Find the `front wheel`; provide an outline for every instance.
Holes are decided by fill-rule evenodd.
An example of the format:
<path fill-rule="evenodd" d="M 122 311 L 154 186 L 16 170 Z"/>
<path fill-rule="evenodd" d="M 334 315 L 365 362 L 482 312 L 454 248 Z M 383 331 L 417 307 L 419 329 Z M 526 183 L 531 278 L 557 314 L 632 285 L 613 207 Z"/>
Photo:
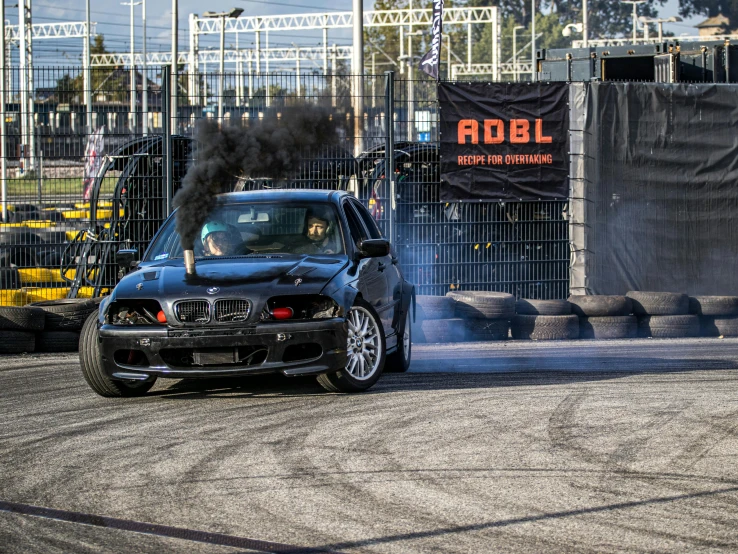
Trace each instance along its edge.
<path fill-rule="evenodd" d="M 87 319 L 81 331 L 79 345 L 79 353 L 80 363 L 83 375 L 89 386 L 98 394 L 105 397 L 128 397 L 141 396 L 147 393 L 154 385 L 156 378 L 143 381 L 129 381 L 113 380 L 105 373 L 98 343 L 98 329 L 97 322 L 99 310 L 95 310 Z"/>
<path fill-rule="evenodd" d="M 357 299 L 347 316 L 348 333 L 347 338 L 347 362 L 345 367 L 334 373 L 321 374 L 317 379 L 320 385 L 330 392 L 360 392 L 368 389 L 375 384 L 383 371 L 386 357 L 386 343 L 380 320 L 374 309 L 361 299 Z"/>

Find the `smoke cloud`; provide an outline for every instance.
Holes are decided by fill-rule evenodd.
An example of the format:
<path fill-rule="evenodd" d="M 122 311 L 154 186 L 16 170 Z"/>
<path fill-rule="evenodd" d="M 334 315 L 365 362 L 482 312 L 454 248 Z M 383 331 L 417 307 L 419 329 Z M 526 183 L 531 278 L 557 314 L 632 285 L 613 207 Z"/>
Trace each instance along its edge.
<path fill-rule="evenodd" d="M 192 249 L 198 233 L 216 204 L 215 195 L 229 190 L 237 177 L 267 178 L 277 180 L 287 178 L 296 171 L 304 160 L 315 156 L 322 147 L 338 144 L 339 140 L 337 125 L 327 110 L 310 104 L 303 103 L 280 109 L 281 116 L 250 121 L 246 126 L 242 127 L 220 125 L 213 121 L 203 120 L 198 123 L 195 135 L 198 146 L 195 163 L 188 171 L 183 180 L 183 185 L 174 198 L 174 205 L 177 209 L 176 226 L 184 249 Z"/>

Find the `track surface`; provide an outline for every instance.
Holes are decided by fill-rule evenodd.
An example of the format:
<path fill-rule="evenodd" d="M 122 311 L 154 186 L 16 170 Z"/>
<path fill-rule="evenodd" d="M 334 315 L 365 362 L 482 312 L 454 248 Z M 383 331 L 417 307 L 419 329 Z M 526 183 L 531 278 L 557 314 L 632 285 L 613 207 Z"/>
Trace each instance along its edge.
<path fill-rule="evenodd" d="M 350 552 L 481 552 L 738 551 L 738 340 L 638 341 L 592 343 L 512 343 L 416 347 L 411 374 L 385 375 L 369 394 L 346 396 L 323 393 L 314 381 L 267 378 L 197 382 L 160 381 L 149 397 L 116 401 L 95 396 L 82 379 L 76 356 L 43 355 L 0 357 L 0 550 L 8 552 L 174 552 L 301 551 L 305 548 Z"/>

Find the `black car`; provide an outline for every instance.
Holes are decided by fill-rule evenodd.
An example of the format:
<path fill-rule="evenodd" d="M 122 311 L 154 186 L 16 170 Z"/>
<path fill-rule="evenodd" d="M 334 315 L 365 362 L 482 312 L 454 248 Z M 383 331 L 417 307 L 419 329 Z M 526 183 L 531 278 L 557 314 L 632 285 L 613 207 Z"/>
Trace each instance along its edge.
<path fill-rule="evenodd" d="M 81 337 L 80 356 L 83 374 L 93 390 L 103 396 L 135 396 L 145 394 L 159 376 L 182 379 L 248 375 L 279 372 L 287 376 L 316 375 L 322 387 L 334 392 L 365 391 L 377 381 L 383 370 L 406 371 L 410 362 L 410 316 L 415 288 L 404 279 L 391 248 L 365 207 L 346 192 L 310 190 L 274 190 L 223 194 L 218 197 L 217 207 L 196 234 L 193 265 L 175 228 L 176 213 L 162 225 L 140 262 L 131 262 L 132 251 L 119 251 L 120 264 L 135 266 L 100 305 L 99 313 L 87 321 Z"/>

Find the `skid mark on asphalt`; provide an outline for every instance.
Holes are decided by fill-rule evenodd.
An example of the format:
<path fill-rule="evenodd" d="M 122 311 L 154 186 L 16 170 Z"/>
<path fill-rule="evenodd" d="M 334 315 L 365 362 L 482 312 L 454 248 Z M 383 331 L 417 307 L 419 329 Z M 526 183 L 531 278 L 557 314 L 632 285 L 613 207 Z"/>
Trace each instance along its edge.
<path fill-rule="evenodd" d="M 153 535 L 186 540 L 220 546 L 228 546 L 262 552 L 272 552 L 296 554 L 301 553 L 321 553 L 330 552 L 335 553 L 336 549 L 316 548 L 311 548 L 253 539 L 237 536 L 148 523 L 70 511 L 35 506 L 19 503 L 0 501 L 0 511 L 62 521 L 66 522 Z"/>
<path fill-rule="evenodd" d="M 645 500 L 618 503 L 581 509 L 563 511 L 483 523 L 444 528 L 368 539 L 361 541 L 342 542 L 324 546 L 328 549 L 345 549 L 378 544 L 426 538 L 455 533 L 464 533 L 511 526 L 600 513 L 605 513 L 650 505 L 663 504 L 738 492 L 738 487 L 725 488 L 688 494 L 652 498 Z M 712 546 L 734 546 L 735 542 L 715 541 L 703 541 Z"/>

